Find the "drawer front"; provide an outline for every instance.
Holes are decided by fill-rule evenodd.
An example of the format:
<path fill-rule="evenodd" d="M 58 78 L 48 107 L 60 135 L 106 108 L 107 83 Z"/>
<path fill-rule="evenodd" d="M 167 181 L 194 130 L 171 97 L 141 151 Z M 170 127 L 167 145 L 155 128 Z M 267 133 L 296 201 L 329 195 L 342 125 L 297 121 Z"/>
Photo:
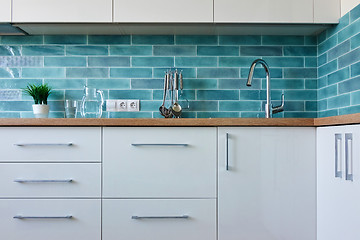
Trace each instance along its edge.
<path fill-rule="evenodd" d="M 2 226 L 1 237 L 2 239 L 50 240 L 80 240 L 84 239 L 89 240 L 101 240 L 101 204 L 100 200 L 0 200 L 0 226 Z M 68 216 L 72 216 L 72 218 L 65 218 Z M 37 217 L 35 218 L 25 218 L 27 217 Z M 19 218 L 14 218 L 16 216 Z"/>
<path fill-rule="evenodd" d="M 141 198 L 145 197 L 164 198 L 215 198 L 216 194 L 216 128 L 104 128 L 103 193 L 105 197 L 112 197 Z"/>
<path fill-rule="evenodd" d="M 0 135 L 2 136 L 0 139 L 0 161 L 4 162 L 15 161 L 27 162 L 31 161 L 48 162 L 52 161 L 65 162 L 69 161 L 74 162 L 101 162 L 101 128 L 79 128 L 67 127 L 48 128 L 44 127 L 38 128 L 24 128 L 0 128 Z"/>
<path fill-rule="evenodd" d="M 101 163 L 0 163 L 0 197 L 74 197 L 101 197 Z"/>
<path fill-rule="evenodd" d="M 103 234 L 103 240 L 125 239 L 138 240 L 150 239 L 195 240 L 203 239 L 212 240 L 216 239 L 216 202 L 214 199 L 198 200 L 129 200 L 120 200 L 108 199 L 103 201 L 103 220 L 102 224 Z"/>

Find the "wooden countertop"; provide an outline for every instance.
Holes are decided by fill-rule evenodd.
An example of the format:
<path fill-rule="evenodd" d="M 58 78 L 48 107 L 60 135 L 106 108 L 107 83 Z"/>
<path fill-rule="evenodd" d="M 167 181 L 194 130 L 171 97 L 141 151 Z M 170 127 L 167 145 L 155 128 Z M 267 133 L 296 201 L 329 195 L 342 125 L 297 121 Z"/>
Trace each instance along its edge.
<path fill-rule="evenodd" d="M 303 127 L 326 126 L 353 124 L 360 123 L 360 113 L 355 114 L 314 119 L 312 118 L 274 118 L 270 119 L 260 118 L 220 118 L 198 119 L 191 118 L 173 119 L 131 119 L 127 118 L 121 119 L 122 118 L 100 119 L 75 119 L 53 118 L 44 119 L 24 118 L 14 118 L 0 119 L 0 127 L 19 126 L 99 126 L 122 126 L 147 127 L 151 126 L 155 127 L 159 126 L 192 126 L 196 127 L 223 126 L 268 126 L 291 127 Z"/>

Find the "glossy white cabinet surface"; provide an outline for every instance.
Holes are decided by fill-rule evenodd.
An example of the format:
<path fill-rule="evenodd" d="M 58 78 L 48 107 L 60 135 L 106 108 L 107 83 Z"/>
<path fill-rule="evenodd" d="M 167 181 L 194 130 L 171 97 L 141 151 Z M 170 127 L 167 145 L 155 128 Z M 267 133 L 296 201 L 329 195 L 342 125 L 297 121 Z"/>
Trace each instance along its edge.
<path fill-rule="evenodd" d="M 29 199 L 25 200 L 13 200 L 0 200 L 0 213 L 1 239 L 14 240 L 22 240 L 20 239 L 32 240 L 101 240 L 101 204 L 100 200 L 53 200 L 49 199 L 43 200 L 33 200 Z M 72 218 L 44 219 L 20 219 L 14 218 L 14 216 L 37 217 L 59 217 L 72 216 Z"/>
<path fill-rule="evenodd" d="M 360 209 L 360 196 L 359 192 L 360 188 L 360 153 L 358 148 L 360 141 L 360 125 L 352 125 L 354 126 L 322 127 L 317 129 L 317 225 L 318 229 L 317 234 L 317 240 L 357 239 L 360 235 L 359 223 Z M 345 177 L 352 172 L 353 179 Z M 346 137 L 349 133 L 352 139 Z"/>
<path fill-rule="evenodd" d="M 216 139 L 216 128 L 187 128 L 175 127 L 169 128 L 164 127 L 158 128 L 138 128 L 134 127 L 126 128 L 120 128 L 106 127 L 103 132 L 103 197 L 131 198 L 216 198 L 216 152 L 217 148 Z"/>
<path fill-rule="evenodd" d="M 157 200 L 153 199 L 149 200 L 123 200 L 105 199 L 103 202 L 102 240 L 128 239 L 135 240 L 154 239 L 163 240 L 167 239 L 178 240 L 198 240 L 202 239 L 211 240 L 216 240 L 216 199 L 188 200 L 177 200 Z M 169 217 L 167 218 L 151 218 L 133 219 L 133 216 L 142 217 Z M 170 218 L 173 217 L 183 217 L 185 214 L 189 218 Z"/>
<path fill-rule="evenodd" d="M 257 127 L 243 127 L 225 128 L 221 127 L 218 131 L 219 160 L 218 171 L 218 240 L 282 240 L 286 239 L 297 240 L 316 240 L 316 191 L 315 184 L 316 180 L 315 143 L 315 128 Z"/>
<path fill-rule="evenodd" d="M 0 0 L 0 22 L 11 22 L 11 0 Z"/>
<path fill-rule="evenodd" d="M 313 0 L 303 0 L 299 1 L 293 0 L 268 0 L 250 1 L 228 0 L 214 0 L 214 19 L 215 23 L 229 23 L 233 22 L 244 23 L 313 23 Z"/>
<path fill-rule="evenodd" d="M 101 167 L 100 163 L 69 163 L 65 164 L 55 163 L 51 163 L 47 164 L 43 163 L 2 163 L 0 166 L 0 198 L 7 197 L 43 197 L 59 197 L 63 198 L 76 197 L 101 197 Z"/>
<path fill-rule="evenodd" d="M 114 0 L 114 21 L 117 22 L 184 22 L 213 22 L 213 0 L 183 0 L 180 2 L 176 0 L 146 0 L 148 1 L 140 0 Z"/>
<path fill-rule="evenodd" d="M 339 21 L 341 13 L 341 6 L 340 0 L 314 0 L 314 23 L 332 23 L 336 24 L 340 22 Z"/>
<path fill-rule="evenodd" d="M 0 139 L 0 162 L 101 162 L 101 127 L 87 128 L 76 128 L 53 127 L 49 128 L 43 127 L 9 127 L 9 128 L 0 128 L 0 136 L 7 136 Z"/>
<path fill-rule="evenodd" d="M 95 23 L 108 22 L 112 22 L 112 0 L 72 0 L 13 0 L 13 11 L 12 22 L 63 22 L 65 23 L 70 22 L 90 22 Z"/>

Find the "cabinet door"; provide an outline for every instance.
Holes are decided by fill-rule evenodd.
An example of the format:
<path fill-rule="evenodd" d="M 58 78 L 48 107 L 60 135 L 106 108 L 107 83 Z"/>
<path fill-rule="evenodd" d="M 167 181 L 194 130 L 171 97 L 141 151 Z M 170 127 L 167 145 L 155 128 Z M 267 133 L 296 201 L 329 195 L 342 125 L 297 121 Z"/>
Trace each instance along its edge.
<path fill-rule="evenodd" d="M 11 20 L 11 0 L 0 0 L 0 22 L 10 22 Z"/>
<path fill-rule="evenodd" d="M 218 197 L 218 230 L 218 240 L 281 240 L 285 239 L 298 240 L 315 240 L 316 236 L 315 181 L 315 128 L 219 128 L 218 138 L 219 136 Z"/>
<path fill-rule="evenodd" d="M 183 0 L 181 1 L 173 0 L 114 0 L 114 21 L 117 22 L 213 22 L 213 0 Z"/>
<path fill-rule="evenodd" d="M 340 0 L 314 0 L 314 23 L 331 23 L 335 24 L 339 23 L 340 16 L 341 12 L 341 5 Z"/>
<path fill-rule="evenodd" d="M 84 22 L 112 22 L 112 0 L 90 0 L 92 1 L 84 0 L 13 0 L 13 22 Z"/>
<path fill-rule="evenodd" d="M 214 0 L 214 21 L 217 23 L 235 22 L 244 23 L 313 23 L 313 0 L 304 0 L 300 1 L 292 0 L 261 0 L 257 1 L 231 0 Z"/>

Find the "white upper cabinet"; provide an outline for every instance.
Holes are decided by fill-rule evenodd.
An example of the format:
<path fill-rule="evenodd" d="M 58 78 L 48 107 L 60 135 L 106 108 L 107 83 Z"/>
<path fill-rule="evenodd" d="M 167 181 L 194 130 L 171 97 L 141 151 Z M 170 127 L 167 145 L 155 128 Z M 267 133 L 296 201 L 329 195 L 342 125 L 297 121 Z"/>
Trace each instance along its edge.
<path fill-rule="evenodd" d="M 313 4 L 314 0 L 303 0 L 299 1 L 291 0 L 267 0 L 249 1 L 239 0 L 214 0 L 214 21 L 217 23 L 313 23 L 313 11 L 314 7 Z"/>
<path fill-rule="evenodd" d="M 131 22 L 138 23 L 140 22 L 167 23 L 208 22 L 213 22 L 213 0 L 184 0 L 180 1 L 176 0 L 131 0 L 133 1 L 125 0 L 114 0 L 114 22 Z"/>
<path fill-rule="evenodd" d="M 314 23 L 338 23 L 339 21 L 341 11 L 340 6 L 341 5 L 340 0 L 314 0 Z"/>
<path fill-rule="evenodd" d="M 13 0 L 13 15 L 12 22 L 34 22 L 32 23 L 41 22 L 59 22 L 63 23 L 70 22 L 112 22 L 112 0 L 71 0 Z M 5 0 L 0 0 L 2 4 Z"/>
<path fill-rule="evenodd" d="M 11 0 L 0 0 L 0 22 L 10 22 L 11 20 Z"/>

